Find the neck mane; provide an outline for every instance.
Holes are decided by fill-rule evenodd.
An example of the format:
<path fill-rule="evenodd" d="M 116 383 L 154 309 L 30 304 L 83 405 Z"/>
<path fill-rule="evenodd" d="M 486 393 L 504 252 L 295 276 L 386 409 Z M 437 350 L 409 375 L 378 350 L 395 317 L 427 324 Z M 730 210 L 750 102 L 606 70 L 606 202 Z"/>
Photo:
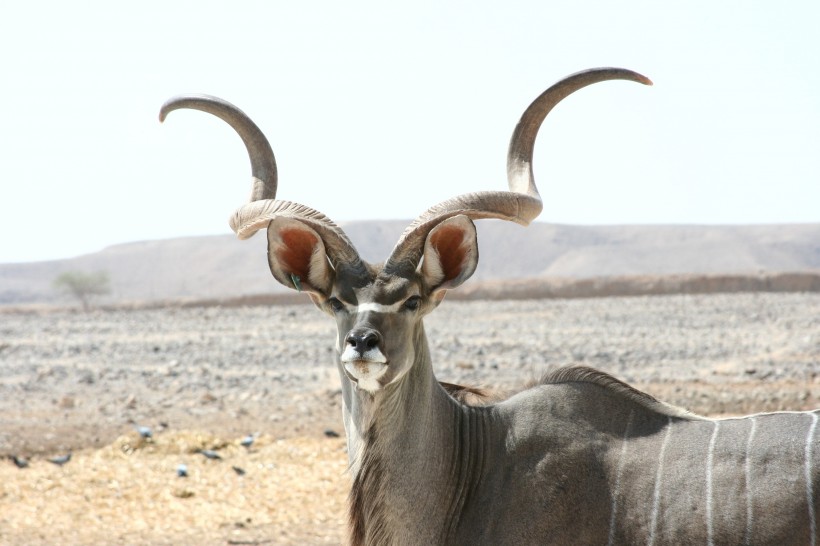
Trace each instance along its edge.
<path fill-rule="evenodd" d="M 546 373 L 537 384 L 587 383 L 596 385 L 620 398 L 624 398 L 636 403 L 650 411 L 676 418 L 697 420 L 703 418 L 685 409 L 660 401 L 655 398 L 604 372 L 585 366 L 571 366 L 557 369 Z"/>

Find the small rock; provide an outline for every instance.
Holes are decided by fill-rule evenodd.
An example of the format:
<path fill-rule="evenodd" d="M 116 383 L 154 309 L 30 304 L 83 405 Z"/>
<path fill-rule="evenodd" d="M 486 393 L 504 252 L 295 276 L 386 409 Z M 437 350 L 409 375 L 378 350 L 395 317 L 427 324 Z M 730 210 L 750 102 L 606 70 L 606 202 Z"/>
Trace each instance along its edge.
<path fill-rule="evenodd" d="M 59 466 L 63 466 L 71 460 L 72 454 L 68 452 L 68 454 L 47 459 L 48 461 Z"/>
<path fill-rule="evenodd" d="M 153 434 L 151 428 L 146 426 L 139 426 L 138 425 L 137 430 L 141 438 L 147 439 L 152 438 Z"/>
<path fill-rule="evenodd" d="M 12 460 L 15 465 L 16 466 L 21 469 L 24 468 L 28 467 L 29 464 L 27 459 L 13 455 L 12 454 L 9 458 Z"/>

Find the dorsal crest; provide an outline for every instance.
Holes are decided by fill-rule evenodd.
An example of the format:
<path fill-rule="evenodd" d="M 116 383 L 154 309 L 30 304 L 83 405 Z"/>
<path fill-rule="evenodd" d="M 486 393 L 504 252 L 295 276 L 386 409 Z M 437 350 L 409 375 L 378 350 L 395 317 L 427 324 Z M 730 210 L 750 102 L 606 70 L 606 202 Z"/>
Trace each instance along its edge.
<path fill-rule="evenodd" d="M 662 402 L 650 395 L 637 389 L 605 372 L 585 366 L 570 366 L 547 372 L 538 383 L 545 384 L 586 383 L 597 385 L 615 396 L 632 401 L 649 410 L 664 415 L 684 419 L 693 419 L 698 420 L 703 418 L 685 409 Z"/>

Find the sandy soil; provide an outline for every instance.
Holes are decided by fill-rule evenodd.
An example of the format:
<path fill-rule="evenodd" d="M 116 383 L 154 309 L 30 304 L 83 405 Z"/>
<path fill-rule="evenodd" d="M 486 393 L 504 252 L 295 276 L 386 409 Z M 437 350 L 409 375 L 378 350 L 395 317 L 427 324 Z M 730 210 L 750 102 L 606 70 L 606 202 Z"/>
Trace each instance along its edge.
<path fill-rule="evenodd" d="M 308 305 L 264 308 L 198 308 L 128 311 L 0 313 L 0 455 L 26 457 L 30 466 L 19 470 L 10 460 L 0 463 L 0 544 L 339 544 L 345 537 L 346 456 L 340 416 L 340 389 L 332 362 L 333 324 Z M 439 379 L 509 390 L 558 366 L 581 363 L 606 370 L 660 398 L 707 415 L 820 407 L 820 294 L 737 294 L 729 295 L 478 302 L 447 302 L 425 321 Z M 73 452 L 71 462 L 59 467 L 47 461 L 48 457 Z M 249 432 L 259 435 L 249 451 L 238 443 Z M 211 460 L 196 452 L 201 449 L 214 449 L 223 459 Z M 135 427 L 151 426 L 153 439 L 141 439 Z M 178 464 L 188 465 L 188 478 L 177 477 Z"/>

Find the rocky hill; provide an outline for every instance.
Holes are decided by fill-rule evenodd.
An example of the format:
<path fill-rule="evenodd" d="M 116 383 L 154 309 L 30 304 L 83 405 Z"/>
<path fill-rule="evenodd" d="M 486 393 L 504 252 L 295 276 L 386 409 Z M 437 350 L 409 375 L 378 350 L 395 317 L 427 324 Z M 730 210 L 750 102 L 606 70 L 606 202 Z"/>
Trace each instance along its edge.
<path fill-rule="evenodd" d="M 500 280 L 561 279 L 563 283 L 592 278 L 721 275 L 755 276 L 784 272 L 820 274 L 820 224 L 725 226 L 576 226 L 536 223 L 526 228 L 505 222 L 485 221 L 477 222 L 481 257 L 472 285 L 487 284 L 498 286 Z M 259 235 L 248 241 L 238 241 L 231 235 L 220 235 L 118 244 L 96 253 L 58 261 L 0 265 L 0 304 L 60 303 L 66 300 L 51 286 L 55 277 L 65 271 L 106 271 L 111 278 L 112 292 L 106 301 L 110 303 L 233 298 L 285 292 L 268 273 L 264 235 Z M 363 257 L 371 262 L 386 258 L 408 221 L 352 222 L 343 226 Z"/>

